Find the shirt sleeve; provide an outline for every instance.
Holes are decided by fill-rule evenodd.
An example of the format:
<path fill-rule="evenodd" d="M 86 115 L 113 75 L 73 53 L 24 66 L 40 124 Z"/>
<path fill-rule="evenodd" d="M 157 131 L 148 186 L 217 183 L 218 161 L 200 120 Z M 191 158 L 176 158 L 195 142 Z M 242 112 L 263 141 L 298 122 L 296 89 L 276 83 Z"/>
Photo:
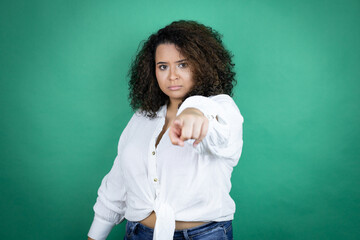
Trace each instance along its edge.
<path fill-rule="evenodd" d="M 238 108 L 232 98 L 228 95 L 224 94 L 220 94 L 212 97 L 196 96 L 192 96 L 186 99 L 179 108 L 177 115 L 181 114 L 181 112 L 187 108 L 195 108 L 201 111 L 209 120 L 209 128 L 206 136 L 195 148 L 199 153 L 206 154 L 212 154 L 222 158 L 226 158 L 232 161 L 233 165 L 236 165 L 241 155 L 243 143 L 243 118 Z M 190 144 L 196 140 L 188 140 Z"/>
<path fill-rule="evenodd" d="M 111 169 L 109 173 L 103 178 L 100 186 L 98 190 L 98 196 L 95 204 L 93 208 L 95 213 L 95 215 L 92 224 L 88 233 L 88 236 L 96 240 L 105 240 L 111 231 L 114 226 L 122 222 L 124 218 L 126 207 L 125 200 L 126 202 L 126 190 L 124 184 L 123 175 L 122 171 L 120 167 L 120 159 L 119 155 L 124 142 L 127 137 L 126 132 L 128 125 L 124 130 L 120 137 L 118 145 L 118 152 Z"/>

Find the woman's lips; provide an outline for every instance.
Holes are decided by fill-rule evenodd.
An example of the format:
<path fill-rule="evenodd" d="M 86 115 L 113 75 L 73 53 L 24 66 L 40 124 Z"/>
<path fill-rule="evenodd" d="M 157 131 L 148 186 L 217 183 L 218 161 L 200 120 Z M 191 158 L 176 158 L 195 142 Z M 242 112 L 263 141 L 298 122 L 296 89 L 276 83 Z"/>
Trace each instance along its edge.
<path fill-rule="evenodd" d="M 178 90 L 183 86 L 177 85 L 176 86 L 172 86 L 168 87 L 168 89 L 173 91 Z"/>

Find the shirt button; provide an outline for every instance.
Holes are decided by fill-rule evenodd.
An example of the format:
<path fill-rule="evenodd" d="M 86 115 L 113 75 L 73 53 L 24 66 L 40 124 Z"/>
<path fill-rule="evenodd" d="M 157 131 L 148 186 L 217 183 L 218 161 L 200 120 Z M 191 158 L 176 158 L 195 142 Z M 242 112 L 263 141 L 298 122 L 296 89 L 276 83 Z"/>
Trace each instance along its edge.
<path fill-rule="evenodd" d="M 154 178 L 154 182 L 158 182 L 158 179 L 156 178 Z"/>
<path fill-rule="evenodd" d="M 154 152 L 153 150 L 152 155 L 155 155 L 155 151 Z"/>

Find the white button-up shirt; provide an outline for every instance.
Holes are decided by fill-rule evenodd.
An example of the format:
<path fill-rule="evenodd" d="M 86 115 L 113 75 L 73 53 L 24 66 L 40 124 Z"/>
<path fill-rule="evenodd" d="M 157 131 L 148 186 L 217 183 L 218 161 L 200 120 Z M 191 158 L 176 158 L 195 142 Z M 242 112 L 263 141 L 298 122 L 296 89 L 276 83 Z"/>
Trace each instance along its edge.
<path fill-rule="evenodd" d="M 141 221 L 155 211 L 156 215 L 156 221 L 153 240 L 172 240 L 175 228 L 175 221 L 223 221 L 232 220 L 235 212 L 235 203 L 229 194 L 231 187 L 231 174 L 241 155 L 243 143 L 242 132 L 243 118 L 233 99 L 229 95 L 222 94 L 213 97 L 194 96 L 187 98 L 178 109 L 177 116 L 185 109 L 190 107 L 199 109 L 209 120 L 209 127 L 206 137 L 194 148 L 192 144 L 195 140 L 188 140 L 183 147 L 172 144 L 167 130 L 156 148 L 155 143 L 164 125 L 167 109 L 165 105 L 160 108 L 155 118 L 151 119 L 137 112 L 133 116 L 121 135 L 118 146 L 118 152 L 111 170 L 103 179 L 98 192 L 98 197 L 94 206 L 95 216 L 89 232 L 88 236 L 97 240 L 106 239 L 114 225 L 121 223 L 125 219 L 132 221 Z"/>

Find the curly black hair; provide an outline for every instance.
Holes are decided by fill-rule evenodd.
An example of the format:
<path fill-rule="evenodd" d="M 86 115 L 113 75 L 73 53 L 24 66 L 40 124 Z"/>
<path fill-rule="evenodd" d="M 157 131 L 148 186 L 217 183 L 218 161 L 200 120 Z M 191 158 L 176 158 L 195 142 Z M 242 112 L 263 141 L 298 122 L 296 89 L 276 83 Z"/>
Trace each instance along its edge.
<path fill-rule="evenodd" d="M 143 44 L 132 63 L 128 74 L 130 78 L 129 85 L 129 98 L 131 102 L 130 104 L 134 111 L 138 109 L 147 116 L 151 118 L 156 117 L 156 113 L 160 107 L 167 103 L 170 99 L 161 90 L 158 84 L 155 73 L 155 55 L 156 49 L 159 44 L 170 43 L 175 45 L 187 60 L 192 70 L 194 82 L 194 86 L 188 93 L 183 100 L 190 96 L 196 95 L 209 96 L 221 94 L 227 94 L 232 96 L 232 90 L 236 83 L 235 77 L 234 66 L 232 59 L 233 55 L 224 47 L 221 39 L 222 35 L 212 28 L 199 23 L 195 21 L 180 20 L 173 22 L 150 36 Z"/>

